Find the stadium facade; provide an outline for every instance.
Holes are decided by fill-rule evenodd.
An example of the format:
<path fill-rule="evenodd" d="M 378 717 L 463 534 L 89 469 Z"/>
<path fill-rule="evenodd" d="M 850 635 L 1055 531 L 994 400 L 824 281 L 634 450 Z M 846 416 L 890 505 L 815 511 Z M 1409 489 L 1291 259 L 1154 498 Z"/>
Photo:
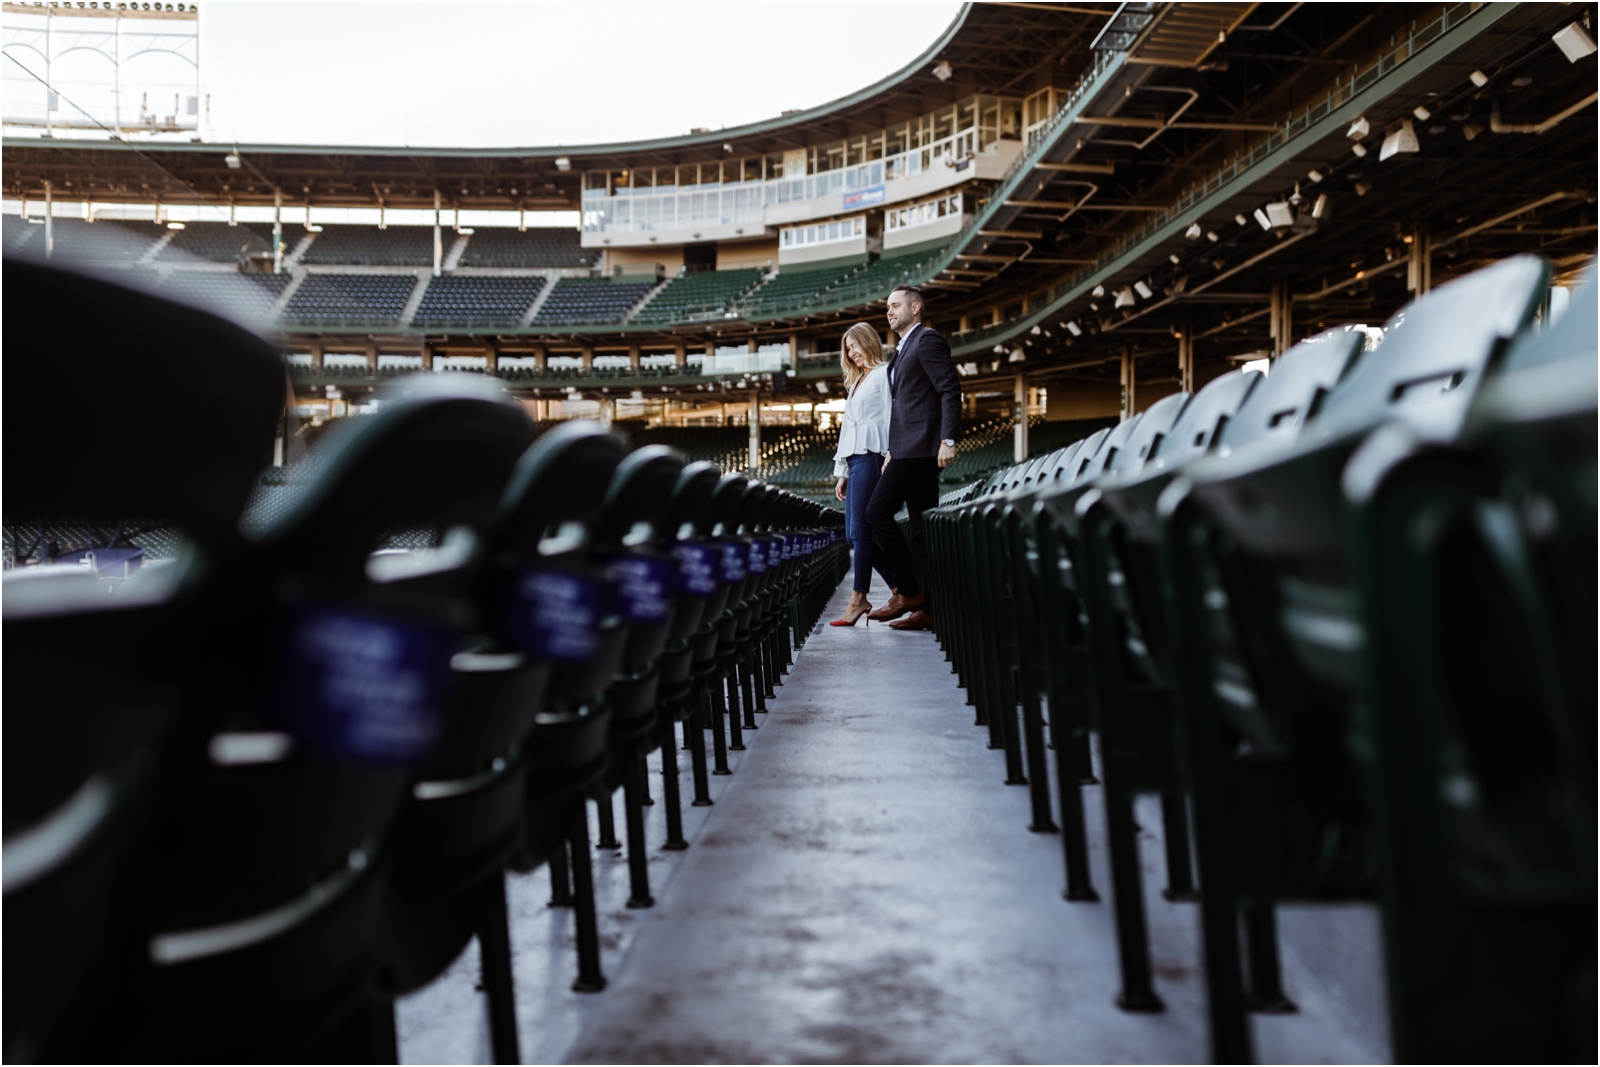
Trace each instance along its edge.
<path fill-rule="evenodd" d="M 7 217 L 7 250 L 108 259 L 169 293 L 268 321 L 290 354 L 305 413 L 346 411 L 383 377 L 444 360 L 497 374 L 549 416 L 578 397 L 678 421 L 787 408 L 789 422 L 829 398 L 841 329 L 878 313 L 894 284 L 915 283 L 931 291 L 930 320 L 950 337 L 973 417 L 987 416 L 988 464 L 1031 452 L 1027 422 L 1125 418 L 1335 323 L 1378 324 L 1416 293 L 1512 253 L 1537 250 L 1571 272 L 1592 252 L 1595 190 L 1592 58 L 1571 58 L 1553 38 L 1589 10 L 1560 5 L 1467 3 L 1428 7 L 1228 4 L 970 5 L 905 69 L 827 105 L 747 126 L 630 143 L 548 148 L 386 148 L 10 137 L 4 141 L 4 196 L 15 201 L 155 204 L 185 203 L 276 208 L 276 225 L 193 223 L 181 230 Z M 312 226 L 311 208 L 431 209 L 435 226 Z M 460 211 L 580 211 L 578 230 L 458 226 Z"/>

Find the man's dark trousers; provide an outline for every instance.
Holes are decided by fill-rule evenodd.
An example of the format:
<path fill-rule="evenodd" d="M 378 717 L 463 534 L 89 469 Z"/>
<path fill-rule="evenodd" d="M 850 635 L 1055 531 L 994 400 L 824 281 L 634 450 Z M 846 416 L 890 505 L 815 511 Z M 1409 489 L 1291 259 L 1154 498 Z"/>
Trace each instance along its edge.
<path fill-rule="evenodd" d="M 900 596 L 913 598 L 922 592 L 911 551 L 894 516 L 903 504 L 908 510 L 912 536 L 921 541 L 923 511 L 938 506 L 939 495 L 937 458 L 931 456 L 890 460 L 867 507 L 867 523 L 875 543 L 885 557 L 887 573 L 894 576 Z"/>

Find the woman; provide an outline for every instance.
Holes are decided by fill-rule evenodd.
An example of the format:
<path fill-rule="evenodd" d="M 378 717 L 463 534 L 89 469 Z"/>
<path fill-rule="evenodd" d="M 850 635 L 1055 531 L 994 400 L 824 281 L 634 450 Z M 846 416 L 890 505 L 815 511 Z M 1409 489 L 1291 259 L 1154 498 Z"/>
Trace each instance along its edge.
<path fill-rule="evenodd" d="M 844 616 L 829 625 L 852 626 L 873 607 L 866 598 L 874 568 L 888 582 L 881 566 L 875 566 L 876 550 L 865 520 L 867 505 L 882 473 L 883 455 L 887 450 L 891 402 L 886 370 L 879 372 L 887 362 L 876 330 L 866 323 L 858 323 L 847 330 L 841 342 L 841 360 L 848 397 L 841 425 L 839 445 L 835 454 L 836 498 L 845 502 L 846 536 L 853 544 L 855 575 L 852 595 Z"/>

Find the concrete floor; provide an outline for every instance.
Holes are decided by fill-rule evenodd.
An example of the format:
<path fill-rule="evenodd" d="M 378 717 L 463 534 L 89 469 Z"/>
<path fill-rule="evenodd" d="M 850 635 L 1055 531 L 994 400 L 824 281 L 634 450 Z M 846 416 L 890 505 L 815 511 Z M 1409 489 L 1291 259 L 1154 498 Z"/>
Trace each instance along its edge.
<path fill-rule="evenodd" d="M 571 911 L 549 908 L 546 873 L 512 878 L 509 898 L 524 1062 L 1018 1062 L 1196 1062 L 1208 1056 L 1195 905 L 1164 901 L 1157 805 L 1141 810 L 1154 963 L 1165 1012 L 1133 1016 L 1113 1007 L 1117 972 L 1099 790 L 1086 789 L 1099 904 L 1065 903 L 1059 837 L 1029 833 L 1027 790 L 1003 785 L 1002 754 L 988 750 L 932 634 L 823 627 L 811 637 L 730 777 L 713 778 L 714 808 L 685 809 L 689 851 L 666 853 L 660 805 L 648 812 L 655 908 L 630 912 L 623 854 L 598 853 L 596 870 L 609 988 L 601 994 L 574 994 Z M 1299 1012 L 1253 1020 L 1262 1062 L 1380 1062 L 1388 1059 L 1374 917 L 1368 909 L 1287 909 L 1282 918 L 1285 984 Z M 488 1062 L 487 1030 L 474 945 L 440 981 L 403 1002 L 398 1013 L 404 1062 Z M 825 617 L 837 617 L 849 592 L 844 586 Z"/>

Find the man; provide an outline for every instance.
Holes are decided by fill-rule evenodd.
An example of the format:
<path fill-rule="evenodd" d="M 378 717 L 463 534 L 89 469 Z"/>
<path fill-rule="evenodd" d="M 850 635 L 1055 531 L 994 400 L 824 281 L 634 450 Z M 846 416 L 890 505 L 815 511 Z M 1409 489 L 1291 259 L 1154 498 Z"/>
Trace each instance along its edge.
<path fill-rule="evenodd" d="M 931 608 L 918 580 L 912 554 L 894 516 L 902 505 L 909 511 L 911 535 L 920 542 L 922 512 L 937 505 L 939 471 L 953 462 L 958 438 L 961 400 L 959 382 L 947 341 L 935 330 L 921 323 L 926 301 L 921 290 L 913 286 L 900 286 L 891 293 L 887 306 L 887 322 L 899 337 L 897 350 L 887 369 L 891 398 L 889 439 L 883 474 L 867 507 L 867 525 L 886 562 L 885 572 L 893 578 L 896 591 L 884 607 L 868 614 L 872 620 L 901 620 L 890 624 L 893 629 L 925 630 L 931 628 Z"/>

